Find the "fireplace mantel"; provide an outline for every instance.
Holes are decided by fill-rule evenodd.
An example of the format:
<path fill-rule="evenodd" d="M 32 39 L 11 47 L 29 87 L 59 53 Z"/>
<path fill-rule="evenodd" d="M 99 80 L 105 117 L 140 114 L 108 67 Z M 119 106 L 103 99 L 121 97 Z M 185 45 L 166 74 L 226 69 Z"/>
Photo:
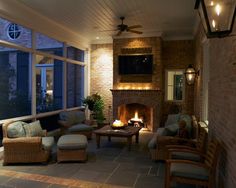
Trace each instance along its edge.
<path fill-rule="evenodd" d="M 151 116 L 152 121 L 152 125 L 148 126 L 149 130 L 154 131 L 159 127 L 160 119 L 161 108 L 162 102 L 161 104 L 162 98 L 162 93 L 160 90 L 156 89 L 111 89 L 113 102 L 113 120 L 118 119 L 119 119 L 118 114 L 118 110 L 119 106 L 126 104 L 136 103 L 144 105 L 150 107 L 152 110 L 152 118 Z"/>

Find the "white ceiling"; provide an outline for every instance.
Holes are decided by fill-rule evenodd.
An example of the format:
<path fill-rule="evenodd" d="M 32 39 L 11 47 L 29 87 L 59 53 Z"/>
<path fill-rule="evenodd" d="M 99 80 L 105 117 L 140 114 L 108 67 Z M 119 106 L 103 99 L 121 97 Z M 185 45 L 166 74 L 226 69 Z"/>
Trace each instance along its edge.
<path fill-rule="evenodd" d="M 116 29 L 116 25 L 120 24 L 119 16 L 125 16 L 125 20 L 124 23 L 128 25 L 142 25 L 143 27 L 137 30 L 144 32 L 141 35 L 124 33 L 119 37 L 130 37 L 161 36 L 165 39 L 175 39 L 192 38 L 193 36 L 194 28 L 196 23 L 194 7 L 195 0 L 18 0 L 40 14 L 77 33 L 77 34 L 86 38 L 92 43 L 99 43 L 112 42 L 112 38 L 118 32 L 114 31 L 104 31 L 107 30 L 111 30 Z M 95 38 L 99 36 L 99 40 Z"/>

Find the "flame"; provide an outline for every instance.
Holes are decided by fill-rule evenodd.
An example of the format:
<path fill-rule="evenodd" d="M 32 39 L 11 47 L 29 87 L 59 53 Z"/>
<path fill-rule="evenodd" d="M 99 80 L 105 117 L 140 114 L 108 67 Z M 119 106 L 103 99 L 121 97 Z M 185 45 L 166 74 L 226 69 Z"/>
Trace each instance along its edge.
<path fill-rule="evenodd" d="M 139 119 L 138 116 L 138 111 L 135 111 L 135 114 L 134 119 Z"/>
<path fill-rule="evenodd" d="M 143 120 L 138 117 L 138 111 L 135 111 L 135 114 L 133 118 L 131 118 L 131 121 L 134 121 L 143 123 Z"/>

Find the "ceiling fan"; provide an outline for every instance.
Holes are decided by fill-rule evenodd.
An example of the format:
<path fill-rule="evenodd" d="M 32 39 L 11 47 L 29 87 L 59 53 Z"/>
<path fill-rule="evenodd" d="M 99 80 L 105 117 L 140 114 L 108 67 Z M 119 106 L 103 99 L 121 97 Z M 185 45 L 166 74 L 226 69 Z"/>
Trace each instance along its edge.
<path fill-rule="evenodd" d="M 124 24 L 123 22 L 125 18 L 126 17 L 120 17 L 121 21 L 121 24 L 117 25 L 117 29 L 115 29 L 119 31 L 118 32 L 116 35 L 117 36 L 121 35 L 124 31 L 138 34 L 142 34 L 143 32 L 135 30 L 134 29 L 138 28 L 142 28 L 142 26 L 140 25 L 135 25 L 129 26 Z"/>

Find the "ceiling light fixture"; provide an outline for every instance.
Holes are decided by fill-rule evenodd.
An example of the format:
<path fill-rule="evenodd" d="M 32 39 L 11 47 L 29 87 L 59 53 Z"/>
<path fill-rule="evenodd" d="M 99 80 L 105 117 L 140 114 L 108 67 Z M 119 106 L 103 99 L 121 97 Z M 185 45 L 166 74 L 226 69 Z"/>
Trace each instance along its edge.
<path fill-rule="evenodd" d="M 216 0 L 212 1 L 206 0 L 196 0 L 195 7 L 195 9 L 197 9 L 199 14 L 205 31 L 208 38 L 221 37 L 225 37 L 229 35 L 232 31 L 236 12 L 235 11 L 236 5 L 236 1 L 234 0 L 226 0 L 228 1 L 222 0 Z"/>

